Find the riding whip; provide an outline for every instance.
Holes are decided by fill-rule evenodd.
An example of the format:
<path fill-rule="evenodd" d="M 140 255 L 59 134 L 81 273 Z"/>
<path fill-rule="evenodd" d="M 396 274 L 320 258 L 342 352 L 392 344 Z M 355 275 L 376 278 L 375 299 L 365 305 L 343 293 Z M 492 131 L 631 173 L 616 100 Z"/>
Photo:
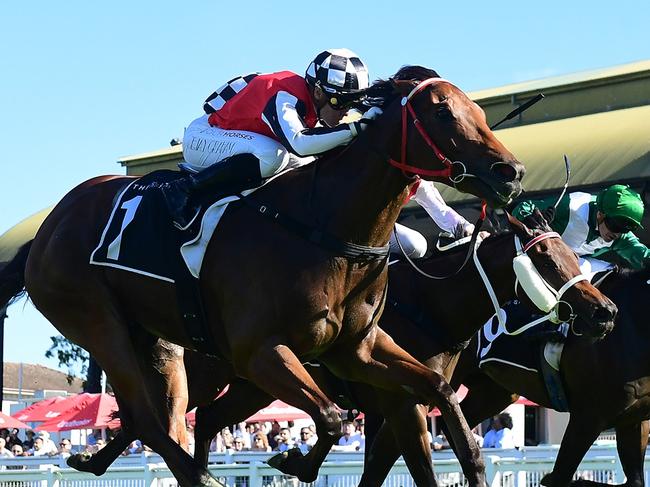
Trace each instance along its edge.
<path fill-rule="evenodd" d="M 546 96 L 542 93 L 540 93 L 525 103 L 516 108 L 507 115 L 501 120 L 490 127 L 491 130 L 493 130 L 504 122 L 509 120 L 513 118 L 529 108 L 544 98 Z"/>
<path fill-rule="evenodd" d="M 571 170 L 570 162 L 567 155 L 565 153 L 563 156 L 565 164 L 566 176 L 565 185 L 564 183 L 563 189 L 559 197 L 553 206 L 553 208 L 557 208 L 557 207 L 567 190 L 569 182 Z"/>

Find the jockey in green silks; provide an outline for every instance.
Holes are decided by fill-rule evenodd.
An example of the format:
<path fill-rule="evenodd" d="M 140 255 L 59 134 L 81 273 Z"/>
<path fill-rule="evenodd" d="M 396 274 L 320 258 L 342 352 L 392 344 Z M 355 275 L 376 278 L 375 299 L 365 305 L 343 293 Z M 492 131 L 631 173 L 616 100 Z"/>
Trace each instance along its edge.
<path fill-rule="evenodd" d="M 550 225 L 553 230 L 559 233 L 564 241 L 581 257 L 598 257 L 610 251 L 625 261 L 632 269 L 640 269 L 650 265 L 650 249 L 635 236 L 633 231 L 641 227 L 644 210 L 643 202 L 640 196 L 626 185 L 617 184 L 609 187 L 595 195 L 582 192 L 575 192 L 565 195 L 559 202 Z M 546 215 L 556 201 L 555 196 L 544 199 L 523 201 L 513 210 L 513 216 L 521 220 L 530 215 L 536 207 Z"/>

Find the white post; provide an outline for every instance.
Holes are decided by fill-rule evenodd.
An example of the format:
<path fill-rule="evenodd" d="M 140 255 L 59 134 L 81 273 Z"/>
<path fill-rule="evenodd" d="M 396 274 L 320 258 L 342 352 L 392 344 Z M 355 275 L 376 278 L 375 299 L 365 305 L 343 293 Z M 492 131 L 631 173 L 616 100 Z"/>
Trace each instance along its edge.
<path fill-rule="evenodd" d="M 254 461 L 249 464 L 249 487 L 262 487 L 262 476 L 260 475 L 257 462 Z"/>
<path fill-rule="evenodd" d="M 495 465 L 498 461 L 499 457 L 492 455 L 484 455 L 486 481 L 487 485 L 492 487 L 498 472 Z"/>
<path fill-rule="evenodd" d="M 156 481 L 156 479 L 153 471 L 156 466 L 154 465 L 156 464 L 145 464 L 144 467 L 144 486 L 147 487 L 155 487 Z"/>
<path fill-rule="evenodd" d="M 18 386 L 18 401 L 22 403 L 23 375 L 23 364 L 21 361 L 19 365 Z"/>
<path fill-rule="evenodd" d="M 58 477 L 55 473 L 59 470 L 57 466 L 51 465 L 47 467 L 47 475 L 46 473 L 47 485 L 49 487 L 58 487 L 59 483 L 59 481 Z"/>
<path fill-rule="evenodd" d="M 625 473 L 624 473 L 620 459 L 618 455 L 615 455 L 615 467 L 613 471 L 614 476 L 613 481 L 614 482 L 618 484 L 623 484 L 626 480 Z"/>
<path fill-rule="evenodd" d="M 105 373 L 102 368 L 100 383 L 101 381 L 101 392 L 103 395 L 106 391 L 106 383 L 107 379 Z M 102 428 L 102 432 L 101 434 L 102 438 L 106 443 L 106 428 Z"/>

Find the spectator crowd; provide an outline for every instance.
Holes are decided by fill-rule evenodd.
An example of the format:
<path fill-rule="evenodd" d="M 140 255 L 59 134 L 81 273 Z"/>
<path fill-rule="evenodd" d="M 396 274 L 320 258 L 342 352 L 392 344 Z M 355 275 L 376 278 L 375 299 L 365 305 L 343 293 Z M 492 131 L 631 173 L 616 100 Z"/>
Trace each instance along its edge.
<path fill-rule="evenodd" d="M 210 452 L 283 452 L 293 448 L 299 448 L 303 455 L 309 452 L 317 440 L 316 428 L 312 423 L 297 425 L 292 421 L 288 421 L 284 427 L 277 421 L 265 422 L 241 422 L 232 429 L 227 427 L 220 431 L 212 441 L 210 447 Z M 19 429 L 0 429 L 0 458 L 35 456 L 61 456 L 67 459 L 71 454 L 84 452 L 95 453 L 105 446 L 106 441 L 98 429 L 88 436 L 86 445 L 73 447 L 70 438 L 62 438 L 57 445 L 46 431 L 37 433 L 27 429 L 23 439 L 19 438 Z M 493 418 L 491 426 L 484 439 L 473 430 L 474 437 L 481 448 L 515 448 L 512 432 L 512 419 L 508 413 L 502 413 Z M 345 420 L 342 425 L 342 435 L 337 444 L 333 446 L 332 451 L 364 451 L 365 445 L 364 420 Z M 435 437 L 428 433 L 430 445 L 434 451 L 451 448 L 443 433 Z M 122 455 L 139 454 L 150 450 L 138 440 L 134 440 Z M 190 453 L 194 451 L 193 428 L 189 425 Z"/>

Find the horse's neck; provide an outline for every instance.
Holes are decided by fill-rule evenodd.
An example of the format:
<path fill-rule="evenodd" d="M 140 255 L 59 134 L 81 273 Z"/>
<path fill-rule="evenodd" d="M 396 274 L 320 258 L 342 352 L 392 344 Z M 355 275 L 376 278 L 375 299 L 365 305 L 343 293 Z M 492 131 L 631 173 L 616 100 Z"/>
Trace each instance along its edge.
<path fill-rule="evenodd" d="M 343 240 L 365 245 L 380 246 L 387 244 L 390 234 L 409 191 L 409 181 L 398 171 L 388 164 L 385 156 L 389 153 L 386 141 L 389 137 L 388 128 L 377 127 L 370 138 L 367 134 L 336 156 L 318 162 L 319 166 L 312 189 L 314 198 L 317 202 L 318 219 L 323 229 Z"/>
<path fill-rule="evenodd" d="M 428 310 L 435 325 L 448 328 L 450 335 L 460 340 L 467 340 L 494 314 L 495 310 L 484 283 L 471 257 L 469 263 L 456 275 L 446 280 L 417 279 L 417 293 L 420 297 L 419 305 Z M 512 260 L 515 255 L 513 237 L 504 235 L 490 238 L 479 247 L 478 257 L 499 302 L 501 304 L 515 297 L 514 288 L 515 277 L 512 267 Z M 465 257 L 466 248 L 461 252 L 456 252 L 453 256 L 431 259 L 424 270 L 436 274 L 441 274 L 458 268 Z"/>
<path fill-rule="evenodd" d="M 498 301 L 501 304 L 512 299 L 516 298 L 515 287 L 515 276 L 513 268 L 513 260 L 516 253 L 514 239 L 514 234 L 508 234 L 506 235 L 493 237 L 489 239 L 479 248 L 478 257 L 483 268 L 492 286 Z M 475 267 L 474 267 L 476 279 L 481 279 Z M 485 290 L 485 297 L 489 299 L 487 290 Z M 493 312 L 493 307 L 490 300 L 490 308 Z"/>
<path fill-rule="evenodd" d="M 647 303 L 650 296 L 650 270 L 645 270 L 637 273 L 633 276 L 614 274 L 608 277 L 599 288 L 601 292 L 611 299 L 618 308 L 618 316 L 613 331 L 604 340 L 608 339 L 613 335 L 626 335 L 625 340 L 637 340 L 641 339 L 647 344 L 650 340 L 650 327 L 647 322 Z"/>

